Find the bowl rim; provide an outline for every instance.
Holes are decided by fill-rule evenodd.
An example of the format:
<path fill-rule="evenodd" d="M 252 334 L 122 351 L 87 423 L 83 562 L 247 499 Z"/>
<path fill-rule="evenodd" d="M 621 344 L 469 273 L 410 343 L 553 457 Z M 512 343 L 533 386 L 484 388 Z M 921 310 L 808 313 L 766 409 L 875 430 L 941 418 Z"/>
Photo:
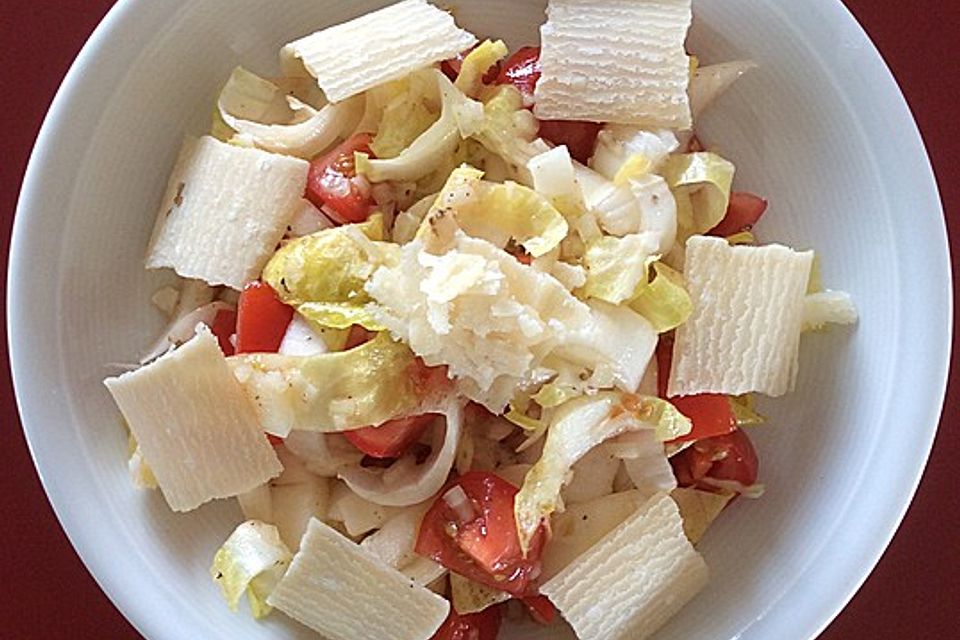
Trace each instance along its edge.
<path fill-rule="evenodd" d="M 20 306 L 32 295 L 25 277 L 39 219 L 48 212 L 37 207 L 43 176 L 47 173 L 59 133 L 65 129 L 73 106 L 91 98 L 84 86 L 84 75 L 97 72 L 97 62 L 109 58 L 112 47 L 137 48 L 115 36 L 128 24 L 139 20 L 152 3 L 141 0 L 118 0 L 87 40 L 63 80 L 46 115 L 28 163 L 17 204 L 11 237 L 7 286 L 7 317 L 9 358 L 21 425 L 35 468 L 60 525 L 92 577 L 126 619 L 146 638 L 168 638 L 149 611 L 119 585 L 112 568 L 79 534 L 84 527 L 84 514 L 68 502 L 53 479 L 57 471 L 48 461 L 34 415 L 44 398 L 28 386 L 28 380 L 36 380 L 41 373 L 22 340 L 30 319 Z M 925 410 L 924 432 L 917 434 L 917 448 L 911 465 L 902 470 L 902 492 L 887 500 L 887 514 L 867 542 L 862 540 L 854 568 L 838 575 L 827 590 L 833 597 L 820 597 L 817 614 L 797 621 L 803 638 L 816 638 L 851 600 L 873 570 L 898 529 L 917 490 L 937 432 L 949 374 L 953 319 L 953 290 L 946 227 L 937 182 L 921 135 L 904 95 L 878 49 L 847 7 L 839 0 L 815 0 L 835 19 L 843 22 L 857 34 L 884 81 L 883 91 L 907 116 L 903 123 L 910 145 L 902 151 L 904 157 L 913 157 L 926 184 L 917 187 L 939 216 L 941 246 L 935 247 L 941 275 L 946 279 L 947 293 L 940 326 L 928 328 L 940 335 L 947 346 L 938 361 L 929 365 L 931 388 Z M 178 0 L 152 9 L 173 14 L 187 0 Z"/>

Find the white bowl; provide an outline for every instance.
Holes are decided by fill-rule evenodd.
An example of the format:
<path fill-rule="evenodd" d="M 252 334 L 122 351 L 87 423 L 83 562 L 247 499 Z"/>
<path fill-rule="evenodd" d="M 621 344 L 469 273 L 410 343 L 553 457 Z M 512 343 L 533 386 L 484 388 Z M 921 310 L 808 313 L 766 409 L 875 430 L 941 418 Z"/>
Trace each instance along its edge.
<path fill-rule="evenodd" d="M 824 282 L 852 293 L 862 315 L 858 327 L 804 338 L 799 389 L 789 398 L 764 406 L 771 423 L 755 431 L 767 493 L 760 501 L 740 501 L 724 515 L 701 547 L 713 572 L 711 584 L 658 638 L 812 638 L 837 614 L 871 570 L 901 520 L 921 474 L 938 422 L 948 365 L 952 305 L 947 242 L 936 185 L 916 127 L 892 77 L 862 30 L 837 0 L 700 0 L 690 48 L 708 62 L 749 56 L 763 65 L 726 96 L 701 123 L 701 133 L 737 162 L 739 187 L 763 193 L 773 203 L 759 235 L 821 252 Z M 161 323 L 147 301 L 158 279 L 141 268 L 157 202 L 183 135 L 205 130 L 216 90 L 239 62 L 265 73 L 275 70 L 277 48 L 291 39 L 383 4 L 375 1 L 262 0 L 120 0 L 80 54 L 49 113 L 30 163 L 15 222 L 8 305 L 13 372 L 25 430 L 44 485 L 69 538 L 100 585 L 143 635 L 153 640 L 288 638 L 316 637 L 278 615 L 261 624 L 227 611 L 207 573 L 212 554 L 240 517 L 231 500 L 185 515 L 171 514 L 158 496 L 131 488 L 125 465 L 125 440 L 117 412 L 101 384 L 108 363 L 129 361 L 150 339 Z M 481 34 L 503 36 L 514 46 L 537 42 L 542 2 L 459 2 L 459 23 Z"/>

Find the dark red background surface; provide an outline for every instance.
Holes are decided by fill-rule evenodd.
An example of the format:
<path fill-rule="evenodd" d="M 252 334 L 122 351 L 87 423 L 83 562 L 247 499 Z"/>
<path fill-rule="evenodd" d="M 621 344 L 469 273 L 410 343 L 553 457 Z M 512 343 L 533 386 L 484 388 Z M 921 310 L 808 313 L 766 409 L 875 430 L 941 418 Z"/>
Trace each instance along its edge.
<path fill-rule="evenodd" d="M 0 448 L 4 460 L 0 496 L 0 638 L 64 640 L 140 638 L 90 578 L 58 525 L 37 478 L 20 429 L 9 377 L 4 337 L 0 367 Z M 859 594 L 821 638 L 829 640 L 960 637 L 960 464 L 960 432 L 956 424 L 960 411 L 957 384 L 951 384 L 938 438 L 920 490 L 895 540 Z M 3 293 L 0 304 L 5 304 L 6 258 L 16 199 L 30 150 L 50 101 L 77 51 L 113 2 L 109 0 L 1 0 L 0 5 L 0 243 L 4 258 Z M 846 0 L 847 4 L 870 33 L 902 86 L 924 136 L 937 174 L 952 238 L 960 239 L 955 213 L 960 205 L 960 168 L 955 149 L 960 133 L 960 77 L 954 49 L 960 26 L 960 6 L 954 0 L 901 2 L 874 0 Z M 952 241 L 953 255 L 960 255 L 960 247 Z"/>

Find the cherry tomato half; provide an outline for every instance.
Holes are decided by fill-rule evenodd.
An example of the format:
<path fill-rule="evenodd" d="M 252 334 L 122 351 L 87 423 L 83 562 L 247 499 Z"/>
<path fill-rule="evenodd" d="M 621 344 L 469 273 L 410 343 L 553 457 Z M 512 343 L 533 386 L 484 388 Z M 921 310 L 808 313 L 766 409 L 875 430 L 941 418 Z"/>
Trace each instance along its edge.
<path fill-rule="evenodd" d="M 269 285 L 255 280 L 245 287 L 239 298 L 236 325 L 237 340 L 236 353 L 272 353 L 278 350 L 294 312 L 293 308 L 283 303 Z"/>
<path fill-rule="evenodd" d="M 531 542 L 526 559 L 522 554 L 514 516 L 514 501 L 519 489 L 492 473 L 481 471 L 471 471 L 449 483 L 423 518 L 415 548 L 416 552 L 475 582 L 521 597 L 536 594 L 533 583 L 540 572 L 540 558 L 545 535 L 543 527 L 539 529 Z M 458 486 L 467 497 L 466 503 L 452 506 L 447 496 Z"/>
<path fill-rule="evenodd" d="M 540 47 L 522 47 L 511 56 L 505 63 L 496 80 L 497 84 L 511 84 L 519 90 L 524 98 L 525 104 L 533 105 L 534 91 L 537 83 L 541 76 Z"/>
<path fill-rule="evenodd" d="M 235 349 L 229 338 L 236 332 L 237 316 L 236 311 L 224 309 L 217 312 L 211 327 L 211 331 L 217 339 L 221 350 L 224 356 L 231 356 L 235 354 Z"/>
<path fill-rule="evenodd" d="M 579 121 L 545 120 L 540 122 L 539 134 L 542 138 L 556 145 L 566 145 L 572 158 L 585 165 L 594 152 L 598 135 L 603 125 L 599 123 Z"/>
<path fill-rule="evenodd" d="M 738 429 L 730 434 L 699 440 L 671 458 L 670 461 L 679 485 L 686 487 L 692 486 L 706 490 L 716 489 L 708 483 L 702 482 L 704 478 L 735 482 L 745 487 L 754 486 L 758 477 L 758 459 L 754 447 L 744 432 Z"/>
<path fill-rule="evenodd" d="M 414 443 L 420 438 L 426 429 L 438 416 L 431 414 L 419 415 L 391 420 L 379 426 L 371 426 L 344 432 L 345 438 L 361 451 L 369 456 L 380 459 L 400 457 Z"/>
<path fill-rule="evenodd" d="M 759 196 L 746 192 L 733 192 L 730 196 L 729 205 L 725 216 L 718 225 L 709 231 L 709 235 L 724 237 L 732 235 L 742 231 L 751 229 L 764 214 L 768 206 L 768 202 Z"/>
<path fill-rule="evenodd" d="M 449 616 L 430 640 L 496 640 L 502 621 L 502 605 L 494 605 L 477 613 L 462 615 L 458 614 L 451 605 Z"/>
<path fill-rule="evenodd" d="M 370 214 L 374 206 L 369 183 L 362 177 L 358 178 L 356 172 L 354 152 L 362 152 L 374 157 L 369 145 L 372 140 L 371 134 L 364 133 L 353 136 L 325 155 L 317 157 L 311 162 L 307 180 L 306 197 L 312 203 L 326 213 L 338 224 L 363 222 Z"/>
<path fill-rule="evenodd" d="M 559 613 L 551 601 L 545 595 L 538 595 L 530 597 L 523 598 L 522 601 L 528 612 L 535 622 L 544 625 L 551 625 Z"/>

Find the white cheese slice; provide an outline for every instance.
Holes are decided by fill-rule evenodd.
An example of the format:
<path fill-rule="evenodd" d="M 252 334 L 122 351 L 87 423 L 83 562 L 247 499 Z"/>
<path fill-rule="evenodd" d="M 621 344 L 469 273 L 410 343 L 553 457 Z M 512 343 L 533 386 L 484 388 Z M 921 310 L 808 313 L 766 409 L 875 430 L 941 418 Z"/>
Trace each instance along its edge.
<path fill-rule="evenodd" d="M 282 466 L 256 420 L 253 409 L 227 366 L 216 339 L 206 328 L 201 328 L 195 337 L 174 351 L 137 370 L 104 381 L 128 424 L 154 474 L 165 499 L 174 511 L 189 511 L 212 499 L 229 497 L 248 492 L 279 474 Z"/>
<path fill-rule="evenodd" d="M 281 51 L 284 68 L 291 69 L 293 60 L 299 60 L 310 75 L 315 77 L 329 100 L 336 103 L 388 81 L 398 79 L 416 70 L 455 56 L 478 42 L 472 34 L 457 27 L 451 15 L 423 0 L 406 0 L 355 19 L 320 31 L 288 44 Z"/>
<path fill-rule="evenodd" d="M 730 246 L 724 239 L 694 235 L 687 242 L 684 274 L 694 310 L 688 321 L 677 329 L 668 392 L 669 396 L 714 393 L 738 395 L 757 391 L 772 396 L 782 395 L 793 388 L 798 366 L 798 350 L 804 311 L 805 293 L 813 260 L 813 251 L 797 252 L 781 245 L 757 246 Z"/>
<path fill-rule="evenodd" d="M 677 506 L 667 494 L 658 494 L 558 574 L 540 588 L 575 630 L 580 640 L 642 640 L 655 632 L 707 583 L 707 566 L 685 536 Z"/>
<path fill-rule="evenodd" d="M 402 638 L 412 640 L 428 640 L 447 617 L 449 605 L 446 599 L 411 581 L 395 569 L 383 563 L 330 527 L 313 518 L 287 572 L 268 599 L 268 603 L 331 640 L 356 640 L 362 638 Z"/>
<path fill-rule="evenodd" d="M 212 285 L 225 285 L 239 290 L 247 283 L 257 278 L 283 236 L 289 222 L 301 205 L 309 164 L 304 160 L 223 143 L 207 135 L 199 139 L 187 138 L 170 178 L 158 215 L 146 261 L 147 268 L 171 268 L 181 276 L 203 280 Z"/>
<path fill-rule="evenodd" d="M 547 9 L 548 21 L 541 28 L 541 55 L 542 75 L 536 87 L 534 114 L 542 119 L 583 120 L 632 124 L 688 130 L 692 124 L 687 88 L 690 76 L 690 64 L 683 45 L 692 19 L 691 0 L 551 0 Z"/>

